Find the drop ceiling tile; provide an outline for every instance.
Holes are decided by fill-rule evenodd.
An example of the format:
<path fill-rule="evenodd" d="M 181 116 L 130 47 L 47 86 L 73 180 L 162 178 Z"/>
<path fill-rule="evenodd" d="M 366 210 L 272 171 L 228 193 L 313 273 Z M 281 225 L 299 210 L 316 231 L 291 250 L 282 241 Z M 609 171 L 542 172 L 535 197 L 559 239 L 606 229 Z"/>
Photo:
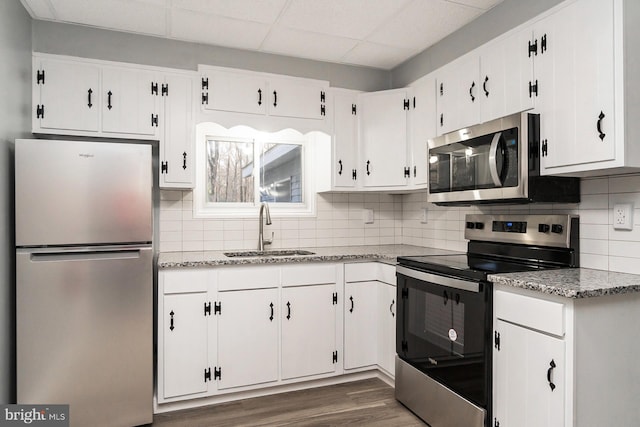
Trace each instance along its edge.
<path fill-rule="evenodd" d="M 172 8 L 176 8 L 207 13 L 238 19 L 264 23 L 273 23 L 277 19 L 288 0 L 262 0 L 258 1 L 254 0 L 171 0 Z"/>
<path fill-rule="evenodd" d="M 452 3 L 456 3 L 473 7 L 485 10 L 485 11 L 490 9 L 496 5 L 502 2 L 504 0 L 445 0 Z"/>
<path fill-rule="evenodd" d="M 360 42 L 357 46 L 345 55 L 343 57 L 341 62 L 350 64 L 367 66 L 389 70 L 410 57 L 414 52 L 407 50 L 366 42 Z"/>
<path fill-rule="evenodd" d="M 482 11 L 474 8 L 449 2 L 415 0 L 392 19 L 369 36 L 366 41 L 402 48 L 416 52 L 429 47 L 449 34 L 465 25 L 480 15 Z"/>
<path fill-rule="evenodd" d="M 337 36 L 341 36 L 356 39 L 362 39 L 387 20 L 398 12 L 410 0 L 376 0 L 374 7 L 371 0 L 292 0 L 279 20 L 279 24 L 290 28 Z"/>
<path fill-rule="evenodd" d="M 101 1 L 69 0 L 51 0 L 55 15 L 62 21 L 119 30 L 140 33 L 158 35 L 164 35 L 166 30 L 166 12 L 164 8 L 155 6 L 153 4 L 134 1 L 119 0 Z"/>
<path fill-rule="evenodd" d="M 171 37 L 184 40 L 242 49 L 258 50 L 269 31 L 270 26 L 266 24 L 244 21 L 196 12 L 181 10 L 173 10 L 171 14 Z"/>
<path fill-rule="evenodd" d="M 357 45 L 358 41 L 346 38 L 314 33 L 306 32 L 279 27 L 275 27 L 271 32 L 260 49 L 268 52 L 282 54 L 295 57 L 310 58 L 323 61 L 338 62 L 338 60 Z"/>
<path fill-rule="evenodd" d="M 30 14 L 34 19 L 43 19 L 47 20 L 51 19 L 55 19 L 51 6 L 48 0 L 21 0 L 21 2 L 25 8 Z"/>

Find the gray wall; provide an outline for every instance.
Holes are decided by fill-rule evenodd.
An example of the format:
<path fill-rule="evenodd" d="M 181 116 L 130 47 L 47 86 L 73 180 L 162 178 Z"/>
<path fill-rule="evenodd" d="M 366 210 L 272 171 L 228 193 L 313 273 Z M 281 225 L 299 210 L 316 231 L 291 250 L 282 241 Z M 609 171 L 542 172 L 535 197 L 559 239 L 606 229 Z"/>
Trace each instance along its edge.
<path fill-rule="evenodd" d="M 424 51 L 395 68 L 391 72 L 391 87 L 396 88 L 403 87 L 410 83 L 466 53 L 534 17 L 544 11 L 562 2 L 562 0 L 505 0 L 483 15 Z"/>
<path fill-rule="evenodd" d="M 0 105 L 0 208 L 3 214 L 0 220 L 0 349 L 0 403 L 15 402 L 15 271 L 13 181 L 13 142 L 15 138 L 30 136 L 31 122 L 31 19 L 18 0 L 0 1 L 0 93 L 3 99 Z"/>
<path fill-rule="evenodd" d="M 33 51 L 38 52 L 60 54 L 90 58 L 192 70 L 196 70 L 198 64 L 204 64 L 326 80 L 330 81 L 331 86 L 369 91 L 389 89 L 390 75 L 388 71 L 364 67 L 358 67 L 256 52 L 207 45 L 93 28 L 76 25 L 56 23 L 45 21 L 33 21 Z"/>

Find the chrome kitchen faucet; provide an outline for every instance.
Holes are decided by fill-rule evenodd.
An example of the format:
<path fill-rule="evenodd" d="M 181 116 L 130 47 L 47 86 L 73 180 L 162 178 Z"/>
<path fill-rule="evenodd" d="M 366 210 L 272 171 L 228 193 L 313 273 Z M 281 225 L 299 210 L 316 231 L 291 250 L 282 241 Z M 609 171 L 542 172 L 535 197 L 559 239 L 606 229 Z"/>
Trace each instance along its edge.
<path fill-rule="evenodd" d="M 271 225 L 272 223 L 268 204 L 263 202 L 260 206 L 259 215 L 259 227 L 258 250 L 263 252 L 265 244 L 266 245 L 272 244 L 274 238 L 274 234 L 272 231 L 272 239 L 264 239 L 264 229 L 263 231 L 264 221 L 263 216 L 266 211 L 266 225 Z"/>

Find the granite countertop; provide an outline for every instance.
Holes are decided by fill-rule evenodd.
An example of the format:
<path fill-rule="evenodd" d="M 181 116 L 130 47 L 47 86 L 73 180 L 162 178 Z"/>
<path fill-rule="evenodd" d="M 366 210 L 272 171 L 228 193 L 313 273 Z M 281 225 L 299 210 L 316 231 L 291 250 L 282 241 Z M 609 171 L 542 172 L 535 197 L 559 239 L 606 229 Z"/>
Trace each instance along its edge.
<path fill-rule="evenodd" d="M 303 248 L 295 248 L 299 250 L 305 250 L 315 253 L 311 255 L 269 256 L 235 257 L 228 257 L 224 255 L 224 251 L 169 252 L 159 253 L 158 262 L 158 269 L 208 266 L 262 264 L 298 263 L 307 262 L 320 262 L 362 260 L 372 260 L 391 263 L 395 265 L 397 256 L 441 255 L 461 253 L 446 250 L 407 245 L 381 245 L 377 246 L 355 246 L 333 247 Z"/>
<path fill-rule="evenodd" d="M 631 274 L 581 268 L 569 268 L 517 273 L 490 274 L 487 279 L 498 284 L 537 291 L 542 293 L 577 299 L 635 292 L 640 292 L 640 275 Z"/>

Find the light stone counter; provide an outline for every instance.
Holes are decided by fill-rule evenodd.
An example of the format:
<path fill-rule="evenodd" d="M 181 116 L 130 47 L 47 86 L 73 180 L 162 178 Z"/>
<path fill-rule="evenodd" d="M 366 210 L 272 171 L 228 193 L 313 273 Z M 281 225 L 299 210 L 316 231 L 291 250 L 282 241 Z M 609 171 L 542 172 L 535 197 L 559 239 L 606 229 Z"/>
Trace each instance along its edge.
<path fill-rule="evenodd" d="M 460 253 L 446 250 L 407 245 L 381 245 L 379 246 L 356 246 L 334 247 L 304 248 L 295 248 L 315 253 L 311 255 L 271 256 L 229 257 L 224 255 L 224 251 L 176 252 L 168 252 L 160 253 L 158 259 L 158 269 L 209 266 L 294 263 L 315 262 L 370 261 L 385 262 L 395 264 L 398 256 L 442 255 Z"/>
<path fill-rule="evenodd" d="M 581 268 L 569 268 L 517 273 L 491 274 L 487 278 L 494 283 L 541 292 L 546 294 L 557 295 L 569 298 L 585 298 L 628 293 L 640 291 L 640 275 L 631 274 Z"/>

